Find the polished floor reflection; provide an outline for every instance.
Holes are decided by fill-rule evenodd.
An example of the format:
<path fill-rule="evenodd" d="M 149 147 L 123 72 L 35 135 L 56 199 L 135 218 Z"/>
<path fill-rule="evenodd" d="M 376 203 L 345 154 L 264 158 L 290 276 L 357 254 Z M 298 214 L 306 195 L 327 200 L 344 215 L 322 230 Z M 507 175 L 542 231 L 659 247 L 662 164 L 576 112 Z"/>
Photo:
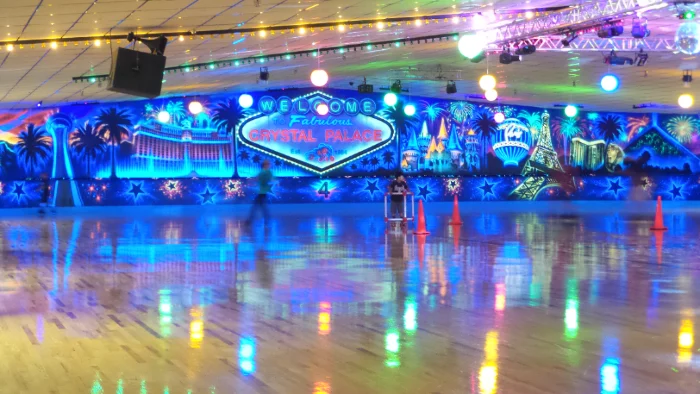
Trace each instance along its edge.
<path fill-rule="evenodd" d="M 195 207 L 168 211 L 142 208 L 82 212 L 68 211 L 42 218 L 29 211 L 0 219 L 0 393 L 180 393 L 184 394 L 237 393 L 516 393 L 700 393 L 700 355 L 694 335 L 700 312 L 700 212 L 682 207 L 666 216 L 669 231 L 659 235 L 649 231 L 654 207 L 646 213 L 593 202 L 589 214 L 581 203 L 569 214 L 565 205 L 555 213 L 533 212 L 527 205 L 506 211 L 492 210 L 488 204 L 463 209 L 464 226 L 451 228 L 446 214 L 428 216 L 431 235 L 424 237 L 386 231 L 380 215 L 359 205 L 337 205 L 338 212 L 294 209 L 245 231 L 240 224 L 244 213 L 227 208 L 204 210 Z"/>

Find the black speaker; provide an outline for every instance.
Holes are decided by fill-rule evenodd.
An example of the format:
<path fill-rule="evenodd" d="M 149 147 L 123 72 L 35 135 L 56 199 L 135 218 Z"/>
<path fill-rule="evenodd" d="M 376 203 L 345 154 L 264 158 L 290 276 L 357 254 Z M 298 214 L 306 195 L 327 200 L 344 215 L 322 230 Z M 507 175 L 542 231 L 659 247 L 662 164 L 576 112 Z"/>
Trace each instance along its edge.
<path fill-rule="evenodd" d="M 160 96 L 164 70 L 166 61 L 166 57 L 161 55 L 156 55 L 124 48 L 119 48 L 117 53 L 114 58 L 110 74 L 111 82 L 108 90 L 135 96 L 150 98 L 154 98 Z"/>

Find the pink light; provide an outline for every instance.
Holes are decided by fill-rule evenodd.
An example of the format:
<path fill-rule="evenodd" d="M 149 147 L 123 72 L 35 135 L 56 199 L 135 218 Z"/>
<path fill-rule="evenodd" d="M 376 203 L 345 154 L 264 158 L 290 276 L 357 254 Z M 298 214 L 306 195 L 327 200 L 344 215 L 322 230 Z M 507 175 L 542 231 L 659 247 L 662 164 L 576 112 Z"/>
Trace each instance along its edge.
<path fill-rule="evenodd" d="M 317 69 L 312 72 L 310 76 L 310 79 L 313 85 L 319 87 L 325 86 L 328 83 L 329 77 L 326 71 L 321 69 Z"/>
<path fill-rule="evenodd" d="M 505 115 L 501 112 L 497 112 L 494 116 L 494 119 L 496 123 L 502 123 L 505 119 Z"/>

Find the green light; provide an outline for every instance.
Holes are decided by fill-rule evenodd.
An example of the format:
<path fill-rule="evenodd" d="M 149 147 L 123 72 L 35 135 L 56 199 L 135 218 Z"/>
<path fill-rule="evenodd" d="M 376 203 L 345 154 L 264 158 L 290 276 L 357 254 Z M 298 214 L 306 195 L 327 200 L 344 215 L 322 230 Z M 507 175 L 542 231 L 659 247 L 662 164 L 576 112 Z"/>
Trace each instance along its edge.
<path fill-rule="evenodd" d="M 237 59 L 235 62 L 234 60 L 234 65 L 237 66 L 241 65 L 240 64 L 240 63 Z"/>
<path fill-rule="evenodd" d="M 190 72 L 190 67 L 185 67 L 184 70 L 186 72 Z"/>
<path fill-rule="evenodd" d="M 401 43 L 400 42 L 396 42 L 395 45 L 396 47 L 400 47 Z"/>
<path fill-rule="evenodd" d="M 96 78 L 93 77 L 89 79 L 90 84 L 91 83 L 95 83 L 96 82 Z"/>
<path fill-rule="evenodd" d="M 390 332 L 386 334 L 385 341 L 385 349 L 389 352 L 394 353 L 398 353 L 400 349 L 399 337 L 398 333 L 394 332 Z"/>
<path fill-rule="evenodd" d="M 345 53 L 345 49 L 344 48 L 340 48 L 339 51 L 340 55 L 341 54 Z"/>
<path fill-rule="evenodd" d="M 367 47 L 368 50 L 371 50 L 372 48 L 372 44 L 368 44 Z"/>
<path fill-rule="evenodd" d="M 691 10 L 687 10 L 689 11 L 684 12 L 683 17 L 683 19 L 694 19 L 695 17 L 695 12 Z"/>
<path fill-rule="evenodd" d="M 265 58 L 260 58 L 260 63 L 264 63 L 265 62 Z"/>
<path fill-rule="evenodd" d="M 215 69 L 216 67 L 216 65 L 212 63 L 212 64 L 209 65 L 210 70 L 211 69 Z"/>
<path fill-rule="evenodd" d="M 405 330 L 409 333 L 415 332 L 417 328 L 417 305 L 415 301 L 410 300 L 405 302 L 404 325 Z"/>
<path fill-rule="evenodd" d="M 164 79 L 163 78 L 162 83 L 166 83 L 168 81 Z"/>
<path fill-rule="evenodd" d="M 287 54 L 285 57 L 286 61 L 287 60 L 291 59 L 291 55 Z"/>
<path fill-rule="evenodd" d="M 396 94 L 394 93 L 387 93 L 384 97 L 384 103 L 388 106 L 392 107 L 396 105 L 398 101 L 398 98 Z"/>
<path fill-rule="evenodd" d="M 316 52 L 313 52 L 313 57 L 317 57 L 318 55 L 318 51 L 314 51 Z"/>

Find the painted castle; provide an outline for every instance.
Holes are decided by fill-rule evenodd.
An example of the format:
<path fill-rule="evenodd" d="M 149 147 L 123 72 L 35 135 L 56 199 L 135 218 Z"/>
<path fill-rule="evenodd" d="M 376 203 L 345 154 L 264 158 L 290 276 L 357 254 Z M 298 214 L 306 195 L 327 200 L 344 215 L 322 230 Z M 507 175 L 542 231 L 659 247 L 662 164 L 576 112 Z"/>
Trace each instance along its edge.
<path fill-rule="evenodd" d="M 423 122 L 419 135 L 416 135 L 415 130 L 411 131 L 406 147 L 403 152 L 403 157 L 401 165 L 403 170 L 410 171 L 418 171 L 427 170 L 438 173 L 443 172 L 449 172 L 462 167 L 467 163 L 470 170 L 478 170 L 469 159 L 465 161 L 465 152 L 468 157 L 471 150 L 476 156 L 476 147 L 470 142 L 466 152 L 460 141 L 459 134 L 456 126 L 453 124 L 448 134 L 444 119 L 442 119 L 437 137 L 431 136 L 428 130 L 427 122 Z"/>

